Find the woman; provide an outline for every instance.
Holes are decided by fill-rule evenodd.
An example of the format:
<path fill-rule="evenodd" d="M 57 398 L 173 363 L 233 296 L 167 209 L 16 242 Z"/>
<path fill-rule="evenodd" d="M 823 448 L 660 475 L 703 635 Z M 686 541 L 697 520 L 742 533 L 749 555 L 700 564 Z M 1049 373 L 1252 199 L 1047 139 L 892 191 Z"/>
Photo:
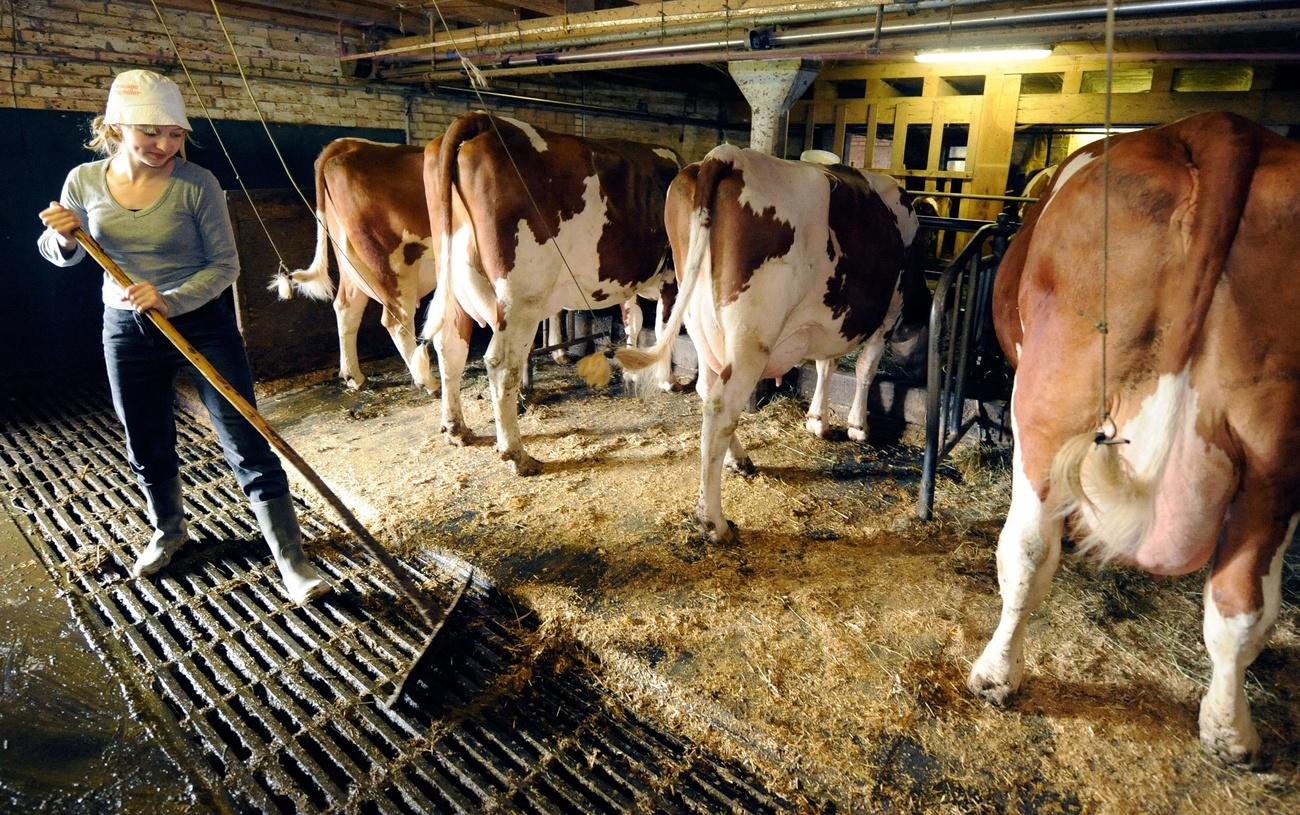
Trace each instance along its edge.
<path fill-rule="evenodd" d="M 104 115 L 95 119 L 91 147 L 107 157 L 80 165 L 69 172 L 60 198 L 39 214 L 46 227 L 37 244 L 43 256 L 59 267 L 79 263 L 87 253 L 71 236 L 83 226 L 137 282 L 123 290 L 105 273 L 102 286 L 104 351 L 114 407 L 126 432 L 128 460 L 146 496 L 153 535 L 131 569 L 137 578 L 161 570 L 188 538 L 182 502 L 173 404 L 176 375 L 189 364 L 146 316 L 152 308 L 167 318 L 251 404 L 254 400 L 251 374 L 231 306 L 221 295 L 235 280 L 240 270 L 229 216 L 220 186 L 212 173 L 185 160 L 184 145 L 191 129 L 177 84 L 150 70 L 128 70 L 114 78 Z M 230 467 L 251 504 L 293 602 L 301 604 L 330 591 L 330 586 L 305 556 L 285 472 L 267 442 L 204 378 L 195 378 Z"/>

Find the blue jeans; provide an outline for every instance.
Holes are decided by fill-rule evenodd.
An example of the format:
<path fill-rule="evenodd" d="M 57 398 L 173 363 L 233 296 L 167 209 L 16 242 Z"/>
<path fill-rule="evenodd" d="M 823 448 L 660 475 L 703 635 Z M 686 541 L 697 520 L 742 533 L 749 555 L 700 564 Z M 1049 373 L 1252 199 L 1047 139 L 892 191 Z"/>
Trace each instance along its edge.
<path fill-rule="evenodd" d="M 147 489 L 178 476 L 179 460 L 176 450 L 175 383 L 180 370 L 190 370 L 215 428 L 226 459 L 244 493 L 252 501 L 267 501 L 289 494 L 286 474 L 268 443 L 182 355 L 146 316 L 129 310 L 105 307 L 102 334 L 109 382 L 115 410 L 125 430 L 129 463 L 140 484 Z M 172 319 L 172 324 L 250 404 L 255 404 L 252 377 L 232 307 L 222 296 L 195 310 Z"/>

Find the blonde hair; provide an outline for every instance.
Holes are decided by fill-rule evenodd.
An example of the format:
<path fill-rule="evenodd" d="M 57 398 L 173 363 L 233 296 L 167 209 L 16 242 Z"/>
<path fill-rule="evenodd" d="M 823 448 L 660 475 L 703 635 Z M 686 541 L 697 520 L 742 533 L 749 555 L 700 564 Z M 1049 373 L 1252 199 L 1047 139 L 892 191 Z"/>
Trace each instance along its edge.
<path fill-rule="evenodd" d="M 91 125 L 91 139 L 85 144 L 86 148 L 100 153 L 106 157 L 111 158 L 116 155 L 122 144 L 121 127 L 125 126 L 105 123 L 103 114 L 95 117 Z M 179 154 L 182 159 L 187 159 L 186 152 L 186 145 L 192 141 L 192 135 L 190 131 L 184 130 L 185 135 L 179 150 Z"/>

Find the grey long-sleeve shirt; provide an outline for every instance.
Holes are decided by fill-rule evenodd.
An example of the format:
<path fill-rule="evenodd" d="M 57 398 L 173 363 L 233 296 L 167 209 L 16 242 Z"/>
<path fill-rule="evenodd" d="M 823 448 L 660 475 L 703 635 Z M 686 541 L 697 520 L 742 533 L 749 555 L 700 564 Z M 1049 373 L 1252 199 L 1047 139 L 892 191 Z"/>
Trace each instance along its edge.
<path fill-rule="evenodd" d="M 109 192 L 106 177 L 108 159 L 85 163 L 74 168 L 66 178 L 59 201 L 78 215 L 87 231 L 133 280 L 152 282 L 167 302 L 170 317 L 190 312 L 215 298 L 238 278 L 239 263 L 228 210 L 219 183 L 210 171 L 178 158 L 165 190 L 152 205 L 136 212 L 122 207 Z M 37 241 L 42 256 L 59 267 L 78 264 L 86 254 L 80 245 L 66 258 L 59 245 L 59 234 L 47 228 Z M 122 309 L 131 307 L 122 301 L 123 291 L 105 272 L 101 295 L 106 306 Z"/>

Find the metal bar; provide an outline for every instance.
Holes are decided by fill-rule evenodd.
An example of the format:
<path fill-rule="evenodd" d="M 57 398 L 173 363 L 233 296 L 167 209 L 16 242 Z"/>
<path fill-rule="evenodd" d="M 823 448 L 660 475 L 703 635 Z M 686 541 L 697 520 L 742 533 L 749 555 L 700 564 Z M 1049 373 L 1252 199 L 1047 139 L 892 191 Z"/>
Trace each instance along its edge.
<path fill-rule="evenodd" d="M 588 341 L 593 341 L 600 338 L 611 336 L 612 331 L 603 331 L 583 337 L 578 337 L 562 342 L 533 349 L 529 355 L 541 355 L 555 350 L 566 349 L 576 344 Z"/>
<path fill-rule="evenodd" d="M 1006 229 L 1007 225 L 991 222 L 981 227 L 940 277 L 933 296 L 929 327 L 927 366 L 927 402 L 921 482 L 918 489 L 917 513 L 919 520 L 928 521 L 932 519 L 936 476 L 938 461 L 941 456 L 941 424 L 946 404 L 947 389 L 945 385 L 951 373 L 943 371 L 940 359 L 940 343 L 947 318 L 947 297 L 966 270 L 967 265 L 989 234 Z"/>

